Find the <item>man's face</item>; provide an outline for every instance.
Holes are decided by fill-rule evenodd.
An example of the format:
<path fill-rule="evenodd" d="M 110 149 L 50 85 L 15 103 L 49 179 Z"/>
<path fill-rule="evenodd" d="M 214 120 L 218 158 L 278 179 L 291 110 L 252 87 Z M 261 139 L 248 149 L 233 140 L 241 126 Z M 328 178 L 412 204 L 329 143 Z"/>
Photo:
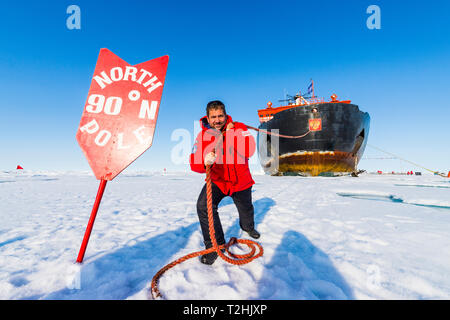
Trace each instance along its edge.
<path fill-rule="evenodd" d="M 226 116 L 223 110 L 221 109 L 211 109 L 213 110 L 209 110 L 209 114 L 207 118 L 210 126 L 220 131 L 224 126 L 226 122 Z"/>

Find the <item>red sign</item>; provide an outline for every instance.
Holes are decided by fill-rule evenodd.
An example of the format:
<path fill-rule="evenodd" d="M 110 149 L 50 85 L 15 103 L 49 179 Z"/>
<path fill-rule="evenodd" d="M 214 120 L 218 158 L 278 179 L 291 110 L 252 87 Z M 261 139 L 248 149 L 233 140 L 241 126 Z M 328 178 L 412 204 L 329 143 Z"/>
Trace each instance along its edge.
<path fill-rule="evenodd" d="M 168 62 L 168 56 L 164 56 L 132 66 L 107 49 L 101 49 L 97 62 L 84 110 L 77 133 L 76 138 L 86 157 L 97 179 L 102 180 L 111 180 L 115 177 L 151 146 L 153 139 L 164 83 Z"/>
<path fill-rule="evenodd" d="M 318 131 L 322 130 L 322 125 L 321 118 L 316 118 L 312 119 L 309 119 L 309 130 L 312 131 Z"/>

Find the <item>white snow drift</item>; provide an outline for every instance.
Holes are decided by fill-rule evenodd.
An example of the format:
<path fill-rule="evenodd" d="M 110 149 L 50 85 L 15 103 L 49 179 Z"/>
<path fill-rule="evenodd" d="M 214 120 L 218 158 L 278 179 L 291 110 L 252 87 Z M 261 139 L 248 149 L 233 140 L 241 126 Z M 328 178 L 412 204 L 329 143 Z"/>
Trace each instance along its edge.
<path fill-rule="evenodd" d="M 230 265 L 219 259 L 211 266 L 204 265 L 194 258 L 168 271 L 160 281 L 160 289 L 166 299 L 450 299 L 450 180 L 436 176 L 383 176 L 364 174 L 357 178 L 347 177 L 273 177 L 254 174 L 253 198 L 256 226 L 263 236 L 258 241 L 264 246 L 264 256 L 244 266 Z M 83 264 L 78 266 L 75 261 L 98 188 L 98 181 L 89 173 L 63 172 L 0 172 L 0 299 L 148 299 L 151 278 L 164 265 L 188 253 L 204 249 L 196 211 L 196 200 L 204 182 L 204 176 L 197 174 L 130 173 L 121 175 L 107 185 Z M 230 198 L 224 198 L 219 209 L 226 236 L 248 237 L 240 230 L 235 206 Z"/>

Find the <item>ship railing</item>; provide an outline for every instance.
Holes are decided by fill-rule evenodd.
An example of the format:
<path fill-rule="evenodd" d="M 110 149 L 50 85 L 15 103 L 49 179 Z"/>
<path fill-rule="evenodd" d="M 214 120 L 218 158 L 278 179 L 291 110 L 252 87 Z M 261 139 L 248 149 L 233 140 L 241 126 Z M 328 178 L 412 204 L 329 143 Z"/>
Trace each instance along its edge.
<path fill-rule="evenodd" d="M 324 98 L 314 97 L 315 98 L 311 98 L 307 100 L 310 103 L 308 104 L 323 103 L 325 102 Z"/>

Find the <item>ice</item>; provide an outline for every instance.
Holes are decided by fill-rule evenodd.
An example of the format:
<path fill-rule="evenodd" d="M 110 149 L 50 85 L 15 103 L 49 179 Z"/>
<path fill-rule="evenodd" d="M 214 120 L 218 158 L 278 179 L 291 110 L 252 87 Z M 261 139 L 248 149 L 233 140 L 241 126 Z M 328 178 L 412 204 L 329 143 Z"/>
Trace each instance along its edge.
<path fill-rule="evenodd" d="M 258 173 L 254 174 L 253 198 L 256 228 L 263 234 L 258 241 L 264 248 L 264 256 L 246 265 L 234 266 L 219 259 L 211 266 L 202 265 L 196 257 L 169 270 L 160 280 L 159 287 L 165 299 L 450 299 L 450 293 L 450 200 L 450 179 L 432 175 L 406 176 L 362 174 L 358 177 L 272 177 Z M 204 175 L 181 172 L 125 172 L 107 184 L 83 263 L 79 265 L 75 261 L 98 188 L 98 182 L 90 172 L 21 171 L 0 171 L 0 299 L 148 299 L 151 279 L 160 268 L 183 255 L 203 249 L 201 233 L 196 211 L 196 201 L 205 179 Z M 229 197 L 218 206 L 226 237 L 249 238 L 240 228 L 236 208 Z"/>

